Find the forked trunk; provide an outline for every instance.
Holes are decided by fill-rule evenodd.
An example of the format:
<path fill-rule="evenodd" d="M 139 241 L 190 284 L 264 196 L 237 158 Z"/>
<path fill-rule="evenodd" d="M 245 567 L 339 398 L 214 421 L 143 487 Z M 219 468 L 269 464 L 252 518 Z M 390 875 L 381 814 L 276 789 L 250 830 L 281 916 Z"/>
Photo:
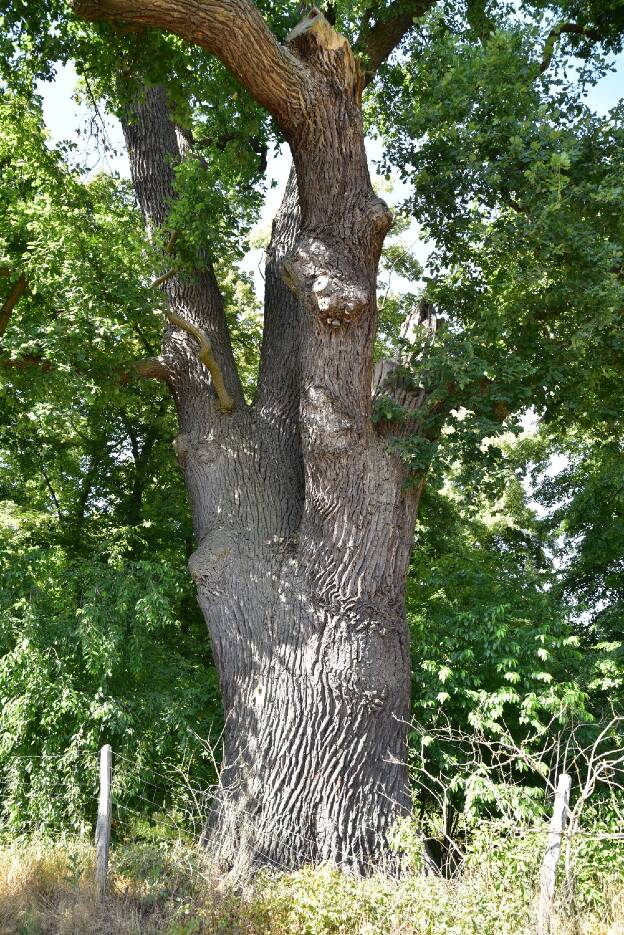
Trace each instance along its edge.
<path fill-rule="evenodd" d="M 404 614 L 404 584 L 418 499 L 402 465 L 376 433 L 371 420 L 372 352 L 376 326 L 376 273 L 381 247 L 391 219 L 387 206 L 373 193 L 365 155 L 361 108 L 362 74 L 345 40 L 315 11 L 290 36 L 284 63 L 308 82 L 296 120 L 280 119 L 296 164 L 274 230 L 267 265 L 264 336 L 257 399 L 251 407 L 243 402 L 209 260 L 192 285 L 174 278 L 166 285 L 170 306 L 209 335 L 235 406 L 231 413 L 220 412 L 210 381 L 197 375 L 190 337 L 170 329 L 163 348 L 182 428 L 175 447 L 188 489 L 198 546 L 189 563 L 212 642 L 225 708 L 225 753 L 220 785 L 204 840 L 231 866 L 258 863 L 294 868 L 307 861 L 330 860 L 367 872 L 388 853 L 388 830 L 410 805 L 406 749 L 410 688 L 409 636 Z M 139 120 L 126 128 L 135 183 L 144 212 L 152 226 L 166 222 L 163 206 L 171 196 L 170 157 L 180 157 L 172 124 L 162 117 L 162 92 L 151 90 L 138 111 Z"/>

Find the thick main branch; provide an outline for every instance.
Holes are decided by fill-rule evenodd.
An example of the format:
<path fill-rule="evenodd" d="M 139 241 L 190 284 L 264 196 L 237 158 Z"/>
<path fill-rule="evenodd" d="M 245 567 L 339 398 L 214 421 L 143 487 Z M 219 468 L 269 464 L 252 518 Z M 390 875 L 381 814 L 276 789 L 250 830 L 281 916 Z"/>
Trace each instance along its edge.
<path fill-rule="evenodd" d="M 163 28 L 176 34 L 191 43 L 201 46 L 219 58 L 255 99 L 275 116 L 286 131 L 301 114 L 302 83 L 305 79 L 305 71 L 296 57 L 278 43 L 251 0 L 145 0 L 76 0 L 74 8 L 78 16 L 90 20 L 121 20 L 134 24 Z"/>
<path fill-rule="evenodd" d="M 19 301 L 26 291 L 27 283 L 24 276 L 20 275 L 18 279 L 10 290 L 9 294 L 0 308 L 0 337 L 3 335 L 8 325 L 12 312 Z"/>
<path fill-rule="evenodd" d="M 213 389 L 221 411 L 230 411 L 235 403 L 244 404 L 242 389 L 230 341 L 223 301 L 209 255 L 205 249 L 194 273 L 184 276 L 175 265 L 150 285 L 162 287 L 167 299 L 167 316 L 171 324 L 194 338 L 190 341 L 169 328 L 165 334 L 161 360 L 168 371 L 167 379 L 183 421 L 199 409 L 205 413 L 212 412 Z M 166 89 L 161 86 L 152 86 L 139 93 L 123 117 L 122 124 L 128 148 L 131 171 L 136 193 L 149 231 L 159 230 L 170 235 L 166 253 L 173 253 L 177 234 L 169 232 L 169 213 L 175 196 L 174 167 L 183 156 L 188 144 L 186 140 L 181 143 L 179 130 L 172 120 Z"/>
<path fill-rule="evenodd" d="M 549 68 L 557 43 L 563 34 L 573 35 L 580 35 L 594 42 L 598 41 L 602 38 L 600 32 L 587 26 L 575 23 L 567 22 L 569 23 L 562 23 L 552 28 L 545 42 L 542 60 L 539 67 L 539 73 L 542 74 Z"/>
<path fill-rule="evenodd" d="M 403 0 L 396 0 L 386 12 L 383 18 L 373 24 L 365 22 L 355 50 L 365 59 L 365 69 L 366 83 L 370 82 L 381 65 L 388 58 L 414 26 L 415 19 L 424 15 L 438 0 L 412 0 L 406 4 Z"/>

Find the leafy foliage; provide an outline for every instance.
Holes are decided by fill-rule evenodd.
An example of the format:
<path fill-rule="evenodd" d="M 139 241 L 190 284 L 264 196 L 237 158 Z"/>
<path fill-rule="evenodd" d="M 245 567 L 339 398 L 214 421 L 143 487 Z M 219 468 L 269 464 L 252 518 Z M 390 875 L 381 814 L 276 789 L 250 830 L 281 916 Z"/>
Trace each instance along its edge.
<path fill-rule="evenodd" d="M 442 392 L 446 411 L 458 405 L 492 422 L 480 425 L 482 434 L 492 434 L 496 408 L 509 416 L 532 405 L 543 418 L 560 426 L 614 422 L 621 390 L 622 241 L 622 107 L 600 117 L 583 103 L 583 85 L 566 80 L 557 69 L 539 75 L 540 29 L 533 23 L 499 13 L 487 36 L 475 43 L 472 28 L 454 9 L 436 5 L 414 33 L 403 55 L 386 68 L 368 103 L 371 128 L 385 139 L 387 168 L 395 167 L 414 190 L 406 205 L 434 246 L 426 278 L 426 293 L 448 324 L 437 336 L 428 357 L 415 359 L 419 381 L 430 390 L 429 413 L 438 412 Z M 586 83 L 596 79 L 601 69 L 595 63 L 584 76 Z"/>

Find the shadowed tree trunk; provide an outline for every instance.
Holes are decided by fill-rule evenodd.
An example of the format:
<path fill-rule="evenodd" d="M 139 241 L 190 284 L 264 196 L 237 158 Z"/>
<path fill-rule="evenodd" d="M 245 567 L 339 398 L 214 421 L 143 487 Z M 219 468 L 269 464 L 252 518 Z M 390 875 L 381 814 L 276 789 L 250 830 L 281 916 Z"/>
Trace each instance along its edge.
<path fill-rule="evenodd" d="M 376 327 L 376 277 L 382 242 L 391 222 L 390 211 L 372 190 L 365 153 L 361 106 L 364 72 L 345 41 L 314 8 L 280 47 L 248 0 L 163 3 L 108 1 L 80 4 L 81 15 L 163 26 L 213 51 L 279 122 L 293 153 L 294 167 L 274 227 L 267 259 L 264 333 L 257 398 L 251 407 L 244 402 L 226 327 L 223 305 L 210 261 L 188 281 L 173 276 L 164 286 L 172 314 L 208 338 L 233 408 L 227 412 L 198 356 L 196 339 L 184 325 L 167 329 L 161 358 L 179 415 L 180 430 L 175 447 L 188 491 L 198 545 L 189 562 L 218 668 L 226 719 L 221 787 L 204 837 L 231 866 L 246 862 L 295 867 L 309 860 L 334 860 L 365 872 L 387 854 L 387 829 L 410 808 L 405 736 L 410 694 L 409 635 L 404 613 L 404 585 L 418 498 L 399 459 L 388 452 L 371 419 L 372 350 Z M 152 87 L 137 104 L 124 126 L 136 192 L 150 229 L 165 226 L 173 192 L 171 163 L 182 156 L 185 143 L 171 120 L 164 90 Z"/>

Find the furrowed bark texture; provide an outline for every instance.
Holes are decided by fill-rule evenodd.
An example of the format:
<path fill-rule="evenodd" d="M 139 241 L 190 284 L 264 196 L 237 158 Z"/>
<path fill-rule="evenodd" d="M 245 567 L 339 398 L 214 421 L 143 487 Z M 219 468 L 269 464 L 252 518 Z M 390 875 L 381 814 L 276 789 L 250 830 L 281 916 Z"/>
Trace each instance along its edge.
<path fill-rule="evenodd" d="M 205 839 L 231 867 L 246 863 L 296 867 L 306 861 L 331 860 L 367 872 L 388 854 L 387 830 L 409 807 L 405 725 L 409 714 L 410 670 L 409 636 L 404 613 L 404 584 L 417 505 L 417 491 L 406 484 L 406 472 L 375 431 L 371 419 L 372 350 L 376 326 L 376 275 L 382 243 L 391 221 L 390 211 L 372 189 L 365 155 L 361 108 L 363 75 L 347 44 L 315 9 L 291 34 L 285 47 L 277 44 L 252 5 L 242 0 L 193 4 L 108 0 L 80 7 L 89 18 L 116 17 L 166 27 L 218 54 L 257 98 L 275 114 L 289 142 L 295 166 L 275 223 L 267 260 L 264 339 L 257 397 L 252 407 L 244 404 L 229 344 L 222 304 L 208 266 L 193 287 L 173 278 L 165 285 L 170 303 L 211 335 L 235 405 L 233 413 L 219 413 L 207 376 L 200 371 L 185 334 L 167 332 L 163 348 L 180 417 L 176 451 L 188 488 L 198 545 L 189 563 L 213 645 L 226 715 L 224 764 Z M 160 91 L 151 90 L 125 130 L 138 197 L 151 227 L 165 224 L 171 192 L 170 157 L 179 158 L 180 149 Z"/>

